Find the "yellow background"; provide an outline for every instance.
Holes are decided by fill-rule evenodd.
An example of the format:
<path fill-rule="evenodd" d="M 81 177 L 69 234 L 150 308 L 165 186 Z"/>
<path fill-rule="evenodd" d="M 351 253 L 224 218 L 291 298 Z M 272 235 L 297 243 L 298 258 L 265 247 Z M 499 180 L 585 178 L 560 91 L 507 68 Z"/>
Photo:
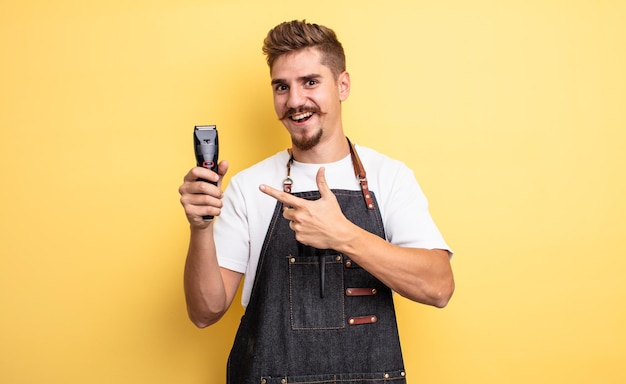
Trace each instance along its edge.
<path fill-rule="evenodd" d="M 103 2 L 76 1 L 4 0 L 0 5 L 0 170 L 2 178 L 0 244 L 0 383 L 223 383 L 225 363 L 241 310 L 238 303 L 222 322 L 206 330 L 196 330 L 186 317 L 181 277 L 189 230 L 176 192 L 184 174 L 193 165 L 192 132 L 193 124 L 218 124 L 222 158 L 230 160 L 232 173 L 288 146 L 288 139 L 273 113 L 267 66 L 260 50 L 265 32 L 280 21 L 305 18 L 334 28 L 345 46 L 353 84 L 351 98 L 344 104 L 346 133 L 354 140 L 405 161 L 414 170 L 430 201 L 432 214 L 456 254 L 453 262 L 458 290 L 447 308 L 439 310 L 396 299 L 410 383 L 626 383 L 626 260 L 623 246 L 626 232 L 626 153 L 626 1 L 399 1 L 329 0 L 304 3 L 281 1 L 119 0 Z"/>

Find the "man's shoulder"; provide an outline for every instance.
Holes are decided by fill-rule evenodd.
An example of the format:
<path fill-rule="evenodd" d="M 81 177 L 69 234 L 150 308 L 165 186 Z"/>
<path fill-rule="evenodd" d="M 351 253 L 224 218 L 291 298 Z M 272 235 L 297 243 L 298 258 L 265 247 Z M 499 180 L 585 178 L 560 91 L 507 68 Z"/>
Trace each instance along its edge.
<path fill-rule="evenodd" d="M 387 169 L 391 167 L 396 168 L 407 168 L 407 166 L 401 161 L 391 157 L 376 150 L 369 147 L 359 145 L 355 145 L 358 154 L 363 163 L 366 170 L 371 169 L 373 173 L 376 170 Z"/>

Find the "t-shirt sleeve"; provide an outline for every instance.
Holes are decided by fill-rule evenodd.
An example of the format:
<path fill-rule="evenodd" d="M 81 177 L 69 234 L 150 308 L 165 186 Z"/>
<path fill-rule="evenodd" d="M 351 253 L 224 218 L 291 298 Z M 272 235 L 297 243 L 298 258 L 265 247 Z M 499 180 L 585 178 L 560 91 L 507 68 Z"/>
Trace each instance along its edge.
<path fill-rule="evenodd" d="M 452 251 L 445 241 L 434 221 L 429 211 L 427 199 L 416 179 L 412 170 L 400 163 L 395 169 L 395 173 L 388 175 L 389 179 L 384 182 L 388 187 L 385 198 L 383 218 L 388 241 L 399 246 L 406 247 L 432 249 L 446 249 L 452 256 Z"/>

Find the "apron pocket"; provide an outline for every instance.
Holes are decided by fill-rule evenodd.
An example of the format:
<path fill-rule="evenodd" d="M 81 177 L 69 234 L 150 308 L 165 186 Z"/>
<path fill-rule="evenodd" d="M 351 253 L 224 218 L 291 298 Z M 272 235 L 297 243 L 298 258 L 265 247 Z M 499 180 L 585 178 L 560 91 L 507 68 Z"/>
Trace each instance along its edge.
<path fill-rule="evenodd" d="M 338 374 L 311 375 L 301 376 L 271 377 L 263 376 L 260 382 L 263 384 L 323 384 L 338 383 L 361 384 L 384 384 L 388 383 L 401 384 L 406 384 L 406 375 L 402 369 L 397 371 L 366 373 Z"/>
<path fill-rule="evenodd" d="M 343 262 L 340 253 L 321 256 L 287 256 L 289 266 L 290 312 L 292 329 L 299 330 L 337 329 L 345 327 Z"/>

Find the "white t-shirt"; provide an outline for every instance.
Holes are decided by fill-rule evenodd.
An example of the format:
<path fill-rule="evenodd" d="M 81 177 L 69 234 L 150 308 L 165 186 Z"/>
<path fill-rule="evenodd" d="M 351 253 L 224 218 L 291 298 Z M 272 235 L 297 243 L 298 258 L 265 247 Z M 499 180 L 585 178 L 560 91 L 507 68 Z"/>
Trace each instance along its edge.
<path fill-rule="evenodd" d="M 222 212 L 213 225 L 218 261 L 221 267 L 245 274 L 242 301 L 244 308 L 248 304 L 261 250 L 277 201 L 259 190 L 261 183 L 280 190 L 287 173 L 288 152 L 284 150 L 234 175 L 224 193 Z M 368 186 L 376 197 L 383 222 L 387 241 L 403 247 L 450 250 L 429 214 L 427 200 L 417 182 L 412 171 L 402 163 L 365 147 L 355 146 L 367 174 Z M 317 191 L 316 176 L 318 169 L 323 166 L 327 183 L 331 189 L 360 190 L 360 185 L 355 176 L 350 154 L 343 159 L 329 164 L 313 164 L 294 162 L 291 167 L 292 192 Z"/>

